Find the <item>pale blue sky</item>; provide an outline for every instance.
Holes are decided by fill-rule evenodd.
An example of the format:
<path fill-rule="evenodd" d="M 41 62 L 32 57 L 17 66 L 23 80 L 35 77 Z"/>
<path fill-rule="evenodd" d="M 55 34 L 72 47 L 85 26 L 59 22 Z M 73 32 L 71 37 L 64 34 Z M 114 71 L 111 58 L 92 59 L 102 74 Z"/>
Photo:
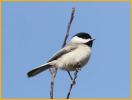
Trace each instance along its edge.
<path fill-rule="evenodd" d="M 78 77 L 76 86 L 73 88 L 71 96 L 73 98 L 125 98 L 129 97 L 130 93 L 130 29 L 130 7 L 129 3 L 122 2 L 118 3 L 95 3 L 91 2 L 87 3 L 46 3 L 42 2 L 26 3 L 22 2 L 16 3 L 3 2 L 2 5 L 2 16 L 3 18 L 2 23 L 3 49 L 2 71 L 3 69 L 2 78 L 2 90 L 4 98 L 49 98 L 49 91 L 50 75 L 48 70 L 37 76 L 30 79 L 26 77 L 26 73 L 33 68 L 44 63 L 61 47 L 66 30 L 67 24 L 69 20 L 71 9 L 72 7 L 76 7 L 75 17 L 73 21 L 70 33 L 70 37 L 79 32 L 87 32 L 91 34 L 96 40 L 93 46 L 93 50 L 91 58 L 89 62 L 80 72 Z M 58 98 L 65 98 L 68 90 L 70 81 L 67 73 L 59 70 L 56 78 L 55 85 L 55 90 L 54 95 Z"/>

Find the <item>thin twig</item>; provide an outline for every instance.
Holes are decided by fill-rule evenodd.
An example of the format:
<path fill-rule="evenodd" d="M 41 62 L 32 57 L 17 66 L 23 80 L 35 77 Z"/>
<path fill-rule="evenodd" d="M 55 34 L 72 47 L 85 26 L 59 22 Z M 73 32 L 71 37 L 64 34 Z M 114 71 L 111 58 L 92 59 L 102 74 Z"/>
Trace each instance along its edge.
<path fill-rule="evenodd" d="M 49 71 L 50 69 L 51 77 L 50 90 L 50 98 L 53 99 L 54 95 L 53 97 L 54 89 L 54 83 L 57 72 L 57 68 L 50 68 Z M 66 45 L 69 34 L 70 29 L 72 21 L 73 21 L 75 10 L 75 8 L 72 8 L 72 10 L 70 20 L 68 24 L 67 30 L 66 33 L 63 44 L 62 43 L 62 48 Z"/>
<path fill-rule="evenodd" d="M 74 77 L 72 83 L 71 82 L 70 86 L 67 96 L 66 100 L 67 99 L 69 99 L 71 92 L 72 89 L 76 82 L 78 71 L 77 69 L 74 74 Z"/>
<path fill-rule="evenodd" d="M 54 83 L 57 72 L 57 68 L 50 68 L 49 71 L 50 69 L 51 77 L 51 81 L 50 85 L 51 83 L 50 88 L 50 98 L 53 99 L 53 97 L 54 93 L 53 95 L 54 91 L 53 93 L 54 87 Z"/>
<path fill-rule="evenodd" d="M 64 40 L 62 47 L 64 47 L 66 44 L 66 42 L 68 38 L 71 25 L 72 22 L 74 18 L 75 8 L 72 8 L 72 10 L 70 20 L 67 27 L 67 30 Z"/>
<path fill-rule="evenodd" d="M 73 80 L 73 78 L 71 74 L 70 75 L 70 71 L 67 71 L 69 75 L 71 80 Z"/>

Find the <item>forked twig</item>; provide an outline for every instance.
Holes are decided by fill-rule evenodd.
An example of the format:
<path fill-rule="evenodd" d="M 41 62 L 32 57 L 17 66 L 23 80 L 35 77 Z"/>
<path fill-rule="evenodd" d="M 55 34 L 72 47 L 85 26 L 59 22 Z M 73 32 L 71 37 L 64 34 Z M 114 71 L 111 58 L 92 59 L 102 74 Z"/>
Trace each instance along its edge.
<path fill-rule="evenodd" d="M 71 91 L 73 87 L 76 83 L 77 76 L 78 72 L 78 70 L 76 70 L 74 74 L 74 77 L 71 84 L 70 85 L 69 92 L 68 90 L 67 98 L 65 99 L 69 99 L 71 92 Z"/>
<path fill-rule="evenodd" d="M 54 95 L 53 97 L 54 89 L 54 83 L 57 72 L 57 68 L 50 68 L 49 71 L 50 69 L 51 77 L 50 90 L 50 98 L 53 99 Z M 62 47 L 64 47 L 66 45 L 69 34 L 70 29 L 72 21 L 73 21 L 75 10 L 75 8 L 72 8 L 72 10 L 70 20 L 68 24 L 66 33 L 63 44 L 62 43 Z"/>

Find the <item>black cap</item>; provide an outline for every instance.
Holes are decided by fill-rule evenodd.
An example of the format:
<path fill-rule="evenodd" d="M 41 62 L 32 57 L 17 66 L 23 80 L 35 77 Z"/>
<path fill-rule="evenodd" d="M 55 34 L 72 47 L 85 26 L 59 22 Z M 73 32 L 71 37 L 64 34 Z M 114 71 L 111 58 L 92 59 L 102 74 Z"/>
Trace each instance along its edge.
<path fill-rule="evenodd" d="M 77 36 L 84 39 L 90 39 L 88 38 L 92 39 L 92 38 L 88 33 L 82 32 L 80 32 L 78 33 L 72 37 Z"/>

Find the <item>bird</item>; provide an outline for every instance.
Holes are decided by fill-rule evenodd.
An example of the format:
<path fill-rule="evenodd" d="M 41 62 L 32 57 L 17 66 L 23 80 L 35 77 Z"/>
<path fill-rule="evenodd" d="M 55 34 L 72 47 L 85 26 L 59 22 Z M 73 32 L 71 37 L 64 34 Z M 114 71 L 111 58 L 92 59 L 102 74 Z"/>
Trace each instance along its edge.
<path fill-rule="evenodd" d="M 80 69 L 86 65 L 89 61 L 91 54 L 92 50 L 93 42 L 95 39 L 91 37 L 92 36 L 88 33 L 84 32 L 80 32 L 76 34 L 75 34 L 67 44 L 56 53 L 45 63 L 39 66 L 38 67 L 31 70 L 27 73 L 27 75 L 29 78 L 37 75 L 46 70 L 50 68 L 56 68 L 70 72 L 73 71 Z"/>

